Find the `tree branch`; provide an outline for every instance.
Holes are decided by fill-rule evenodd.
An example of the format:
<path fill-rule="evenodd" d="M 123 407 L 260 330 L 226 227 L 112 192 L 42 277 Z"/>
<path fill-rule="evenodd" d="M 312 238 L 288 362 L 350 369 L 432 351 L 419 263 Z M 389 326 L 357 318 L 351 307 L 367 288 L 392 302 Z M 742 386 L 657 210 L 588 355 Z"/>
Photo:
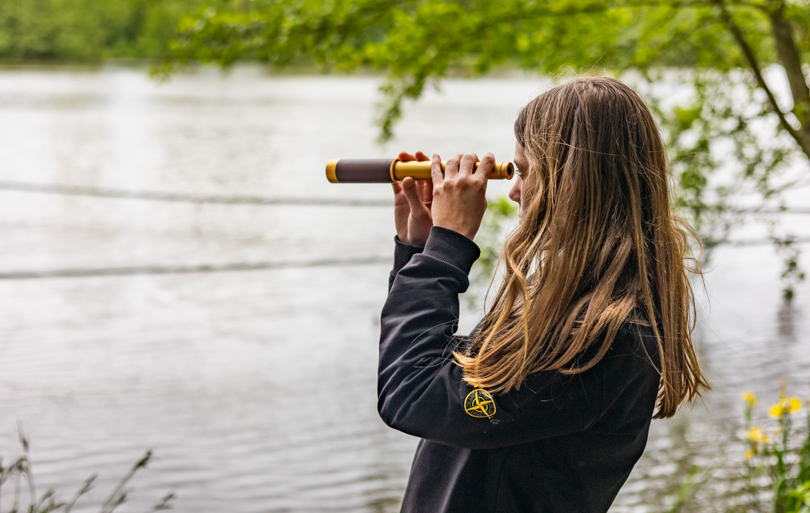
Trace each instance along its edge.
<path fill-rule="evenodd" d="M 779 105 L 773 93 L 764 79 L 757 59 L 753 51 L 747 42 L 741 30 L 727 9 L 724 0 L 713 0 L 713 3 L 719 8 L 721 17 L 734 37 L 741 49 L 757 81 L 758 86 L 766 93 L 769 102 L 773 110 L 777 115 L 781 125 L 797 142 L 804 153 L 810 158 L 810 138 L 806 138 L 790 125 Z"/>
<path fill-rule="evenodd" d="M 583 14 L 593 14 L 610 11 L 618 9 L 630 9 L 648 7 L 694 7 L 705 5 L 705 0 L 635 0 L 637 1 L 617 2 L 595 2 L 589 5 L 572 7 L 556 10 L 551 9 L 546 6 L 533 6 L 533 9 L 528 9 L 522 14 L 535 18 L 564 17 Z"/>
<path fill-rule="evenodd" d="M 690 8 L 709 7 L 717 2 L 713 0 L 631 0 L 620 2 L 597 2 L 587 5 L 555 10 L 550 9 L 546 6 L 537 6 L 522 13 L 536 18 L 557 17 L 563 17 L 582 14 L 593 14 L 621 9 L 634 9 L 648 7 Z M 758 2 L 745 0 L 732 0 L 733 5 L 745 6 L 761 10 L 767 11 L 766 5 Z"/>
<path fill-rule="evenodd" d="M 787 74 L 794 102 L 794 113 L 800 121 L 802 136 L 806 138 L 810 136 L 810 89 L 803 73 L 800 52 L 795 43 L 792 28 L 789 22 L 784 16 L 785 1 L 780 1 L 775 9 L 771 9 L 768 14 L 770 19 L 778 57 Z"/>

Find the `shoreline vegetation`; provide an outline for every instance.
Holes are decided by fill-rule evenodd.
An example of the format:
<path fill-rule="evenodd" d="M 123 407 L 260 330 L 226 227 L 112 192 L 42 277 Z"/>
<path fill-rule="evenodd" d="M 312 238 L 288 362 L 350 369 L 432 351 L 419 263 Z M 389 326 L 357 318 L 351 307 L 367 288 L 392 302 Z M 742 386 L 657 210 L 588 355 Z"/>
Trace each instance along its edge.
<path fill-rule="evenodd" d="M 100 2 L 89 0 L 0 0 L 0 69 L 31 68 L 51 69 L 60 68 L 92 70 L 108 67 L 149 68 L 159 65 L 172 57 L 172 42 L 178 38 L 182 18 L 202 16 L 207 9 L 239 12 L 254 12 L 272 8 L 267 2 L 251 0 L 164 0 L 157 2 L 150 0 L 107 0 Z M 268 74 L 283 76 L 290 75 L 325 74 L 375 76 L 385 76 L 385 71 L 362 65 L 351 70 L 329 69 L 309 56 L 299 56 L 279 67 L 256 55 L 246 55 L 240 66 L 260 67 Z M 540 74 L 521 69 L 520 62 L 491 67 L 486 75 L 492 77 L 535 76 Z M 452 65 L 446 77 L 472 77 L 477 74 L 474 59 L 470 57 Z M 218 67 L 191 63 L 183 73 Z"/>
<path fill-rule="evenodd" d="M 0 61 L 30 62 L 35 61 L 97 62 L 109 58 L 132 58 L 156 61 L 169 56 L 169 41 L 175 37 L 177 26 L 182 16 L 195 13 L 208 6 L 231 9 L 246 9 L 251 2 L 224 0 L 166 0 L 159 2 L 148 0 L 106 0 L 102 2 L 91 0 L 1 0 L 0 5 Z"/>
<path fill-rule="evenodd" d="M 50 513 L 56 511 L 63 513 L 69 513 L 81 498 L 93 489 L 97 474 L 93 474 L 86 479 L 81 487 L 67 500 L 61 498 L 53 487 L 38 495 L 30 455 L 30 443 L 23 430 L 21 425 L 18 425 L 18 436 L 23 454 L 4 466 L 3 455 L 0 455 L 0 512 L 17 513 Z M 99 508 L 99 513 L 112 513 L 120 506 L 126 502 L 133 491 L 127 486 L 136 473 L 146 468 L 153 456 L 153 450 L 147 450 L 144 454 L 118 482 Z M 150 507 L 152 512 L 171 509 L 173 501 L 177 500 L 177 494 L 170 491 Z M 14 492 L 2 494 L 4 485 L 12 487 Z M 3 510 L 3 503 L 11 501 L 10 510 Z"/>
<path fill-rule="evenodd" d="M 326 76 L 349 77 L 377 77 L 384 79 L 386 75 L 384 71 L 370 67 L 363 67 L 350 71 L 334 69 L 326 69 L 314 63 L 303 63 L 281 67 L 258 59 L 242 61 L 224 69 L 216 64 L 191 63 L 172 73 L 177 76 L 215 73 L 225 75 L 233 72 L 248 71 L 258 71 L 265 76 Z M 147 75 L 161 63 L 161 59 L 114 57 L 109 57 L 96 60 L 42 59 L 16 60 L 0 57 L 0 71 L 12 71 L 17 70 L 30 71 L 34 70 L 51 71 L 100 71 L 108 69 L 128 69 L 144 71 Z M 570 76 L 567 70 L 561 69 L 558 74 L 545 74 L 539 71 L 526 70 L 515 64 L 498 66 L 488 71 L 485 76 L 477 75 L 471 65 L 456 66 L 447 72 L 447 79 L 468 79 L 473 80 L 523 78 L 552 79 Z M 678 68 L 671 69 L 677 72 Z"/>

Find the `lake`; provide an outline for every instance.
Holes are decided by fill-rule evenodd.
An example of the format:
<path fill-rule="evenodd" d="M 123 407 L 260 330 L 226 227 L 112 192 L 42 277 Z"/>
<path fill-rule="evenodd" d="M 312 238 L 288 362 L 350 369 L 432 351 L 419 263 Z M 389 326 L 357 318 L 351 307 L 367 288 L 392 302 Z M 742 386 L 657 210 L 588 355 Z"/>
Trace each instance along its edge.
<path fill-rule="evenodd" d="M 390 188 L 385 185 L 331 185 L 323 175 L 327 159 L 393 156 L 401 150 L 442 153 L 493 151 L 498 160 L 512 160 L 512 124 L 521 107 L 550 83 L 538 77 L 453 79 L 408 108 L 392 142 L 379 147 L 373 123 L 380 77 L 278 76 L 247 65 L 225 74 L 210 70 L 181 75 L 162 85 L 149 81 L 145 69 L 4 68 L 0 70 L 0 309 L 0 454 L 8 460 L 19 455 L 18 422 L 30 439 L 34 473 L 40 492 L 52 486 L 66 499 L 95 471 L 98 484 L 73 511 L 95 511 L 123 474 L 150 447 L 156 459 L 131 482 L 133 493 L 120 511 L 142 511 L 170 490 L 179 496 L 173 507 L 180 512 L 397 512 L 417 440 L 385 427 L 376 412 L 377 338 L 394 246 Z M 705 469 L 726 462 L 711 481 L 722 489 L 733 477 L 734 462 L 742 459 L 740 391 L 752 390 L 767 404 L 777 400 L 780 380 L 787 380 L 789 393 L 805 396 L 810 384 L 810 283 L 802 283 L 792 304 L 781 301 L 780 262 L 771 246 L 718 247 L 708 267 L 705 295 L 698 286 L 700 356 L 714 389 L 692 407 L 685 405 L 674 418 L 653 422 L 647 449 L 611 510 L 617 513 L 663 511 L 695 464 Z M 172 194 L 190 201 L 163 201 L 43 192 L 54 186 Z M 280 200 L 275 204 L 198 202 L 200 196 L 259 197 Z M 462 328 L 473 326 L 483 309 L 463 309 Z M 790 220 L 799 236 L 810 234 L 806 216 Z M 491 183 L 488 196 L 505 196 L 508 183 Z M 356 200 L 354 205 L 331 205 L 329 201 Z M 41 192 L 20 190 L 22 183 Z"/>

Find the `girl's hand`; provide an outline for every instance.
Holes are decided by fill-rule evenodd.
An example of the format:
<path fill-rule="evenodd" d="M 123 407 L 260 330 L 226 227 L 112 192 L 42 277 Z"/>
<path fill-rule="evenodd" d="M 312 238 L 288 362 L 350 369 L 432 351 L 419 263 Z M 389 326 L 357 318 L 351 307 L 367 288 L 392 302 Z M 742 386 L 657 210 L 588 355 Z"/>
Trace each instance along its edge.
<path fill-rule="evenodd" d="M 475 154 L 458 154 L 446 162 L 444 176 L 441 167 L 441 158 L 437 155 L 433 155 L 431 167 L 433 190 L 432 218 L 435 225 L 450 229 L 462 234 L 472 240 L 479 229 L 487 204 L 485 195 L 489 174 L 495 166 L 494 154 L 488 152 L 484 156 L 477 170 L 473 169 L 474 163 L 480 160 Z"/>
<path fill-rule="evenodd" d="M 406 244 L 423 247 L 426 242 L 433 224 L 431 214 L 433 182 L 429 180 L 416 180 L 411 177 L 407 177 L 399 184 L 393 184 L 395 199 L 394 205 L 396 230 L 399 240 Z M 415 161 L 427 161 L 431 160 L 423 153 L 418 151 L 414 156 L 403 151 L 398 157 L 402 162 Z"/>

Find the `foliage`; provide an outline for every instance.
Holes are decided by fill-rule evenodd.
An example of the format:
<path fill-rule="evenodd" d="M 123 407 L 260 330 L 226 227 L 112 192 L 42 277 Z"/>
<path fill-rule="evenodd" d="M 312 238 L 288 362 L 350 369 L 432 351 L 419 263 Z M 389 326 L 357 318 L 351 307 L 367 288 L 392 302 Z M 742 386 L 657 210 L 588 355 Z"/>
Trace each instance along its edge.
<path fill-rule="evenodd" d="M 384 90 L 391 101 L 383 119 L 383 135 L 390 135 L 391 123 L 399 116 L 402 99 L 419 97 L 426 85 L 444 77 L 455 66 L 464 66 L 480 74 L 499 64 L 513 64 L 539 72 L 553 73 L 562 66 L 600 66 L 620 72 L 631 68 L 648 70 L 667 65 L 724 71 L 749 65 L 743 49 L 738 43 L 724 14 L 728 14 L 734 27 L 743 32 L 747 46 L 753 49 L 759 65 L 779 62 L 769 19 L 777 14 L 799 33 L 793 48 L 802 57 L 809 47 L 807 0 L 785 3 L 767 0 L 762 3 L 743 1 L 681 1 L 507 0 L 501 1 L 381 0 L 263 0 L 244 12 L 222 11 L 212 8 L 183 19 L 169 66 L 181 65 L 191 60 L 229 65 L 243 58 L 256 58 L 281 66 L 308 55 L 327 68 L 354 69 L 363 64 L 388 71 L 390 80 Z M 798 116 L 803 118 L 805 106 L 796 106 Z"/>
<path fill-rule="evenodd" d="M 684 511 L 708 511 L 722 511 L 728 513 L 810 513 L 810 412 L 804 429 L 794 429 L 792 417 L 804 408 L 798 397 L 788 397 L 783 383 L 779 400 L 769 407 L 769 415 L 776 421 L 770 426 L 754 425 L 755 412 L 758 399 L 752 392 L 742 392 L 741 397 L 745 404 L 742 443 L 743 455 L 739 463 L 725 469 L 727 460 L 706 470 L 695 464 L 674 498 L 674 505 L 665 509 L 669 513 Z M 699 500 L 694 497 L 710 479 L 715 482 Z"/>
<path fill-rule="evenodd" d="M 809 0 L 443 0 L 53 0 L 0 0 L 0 60 L 39 59 L 89 61 L 110 57 L 164 59 L 153 73 L 165 78 L 176 68 L 195 61 L 227 66 L 244 59 L 259 60 L 279 67 L 314 62 L 327 69 L 349 71 L 366 66 L 387 72 L 379 121 L 382 140 L 389 139 L 407 101 L 420 98 L 426 87 L 438 86 L 443 78 L 454 73 L 481 74 L 502 65 L 560 76 L 560 68 L 578 73 L 604 72 L 625 76 L 632 70 L 650 86 L 645 97 L 657 111 L 668 138 L 679 187 L 677 205 L 698 229 L 708 249 L 727 241 L 732 230 L 750 218 L 765 222 L 771 240 L 784 259 L 785 297 L 792 296 L 796 283 L 804 279 L 794 234 L 783 230 L 780 220 L 785 209 L 781 194 L 806 178 L 810 153 L 810 95 L 806 72 L 810 47 L 810 4 Z M 678 103 L 654 95 L 651 85 L 672 67 L 681 71 L 666 78 L 681 81 L 692 94 Z M 800 169 L 804 177 L 787 176 L 790 169 Z"/>
<path fill-rule="evenodd" d="M 642 91 L 661 122 L 667 136 L 677 193 L 676 208 L 698 231 L 705 249 L 709 251 L 728 241 L 733 230 L 748 220 L 756 220 L 766 227 L 768 238 L 782 257 L 784 264 L 782 276 L 785 296 L 789 300 L 793 295 L 795 286 L 805 278 L 798 264 L 799 252 L 795 236 L 780 223 L 781 215 L 789 211 L 783 193 L 794 188 L 807 185 L 809 176 L 806 169 L 796 161 L 805 159 L 796 151 L 796 141 L 779 128 L 778 117 L 768 111 L 768 106 L 750 76 L 739 71 L 720 73 L 714 70 L 694 70 L 690 73 L 647 72 L 637 87 Z M 688 100 L 673 105 L 667 97 L 673 87 L 692 91 Z M 655 84 L 666 83 L 671 87 L 656 93 Z"/>
<path fill-rule="evenodd" d="M 792 234 L 780 229 L 781 193 L 797 184 L 784 176 L 786 168 L 799 166 L 806 176 L 810 154 L 810 93 L 805 69 L 810 49 L 810 2 L 806 0 L 501 0 L 258 0 L 242 11 L 209 8 L 182 19 L 170 58 L 153 73 L 164 78 L 177 68 L 195 61 L 228 66 L 241 59 L 258 59 L 281 67 L 310 58 L 327 69 L 352 70 L 364 66 L 387 71 L 380 120 L 381 140 L 390 138 L 406 100 L 419 98 L 427 86 L 437 86 L 450 72 L 481 74 L 499 65 L 517 66 L 537 72 L 554 74 L 567 65 L 581 73 L 598 66 L 619 75 L 633 69 L 651 83 L 666 69 L 675 67 L 690 78 L 691 97 L 682 104 L 673 105 L 647 94 L 666 130 L 679 186 L 678 207 L 698 228 L 708 248 L 727 241 L 731 229 L 752 216 L 767 221 L 770 239 L 785 257 L 785 297 L 792 297 L 794 284 L 803 279 Z M 788 95 L 780 94 L 772 79 L 765 80 L 770 65 L 788 79 Z"/>
<path fill-rule="evenodd" d="M 516 204 L 503 196 L 494 201 L 490 201 L 487 206 L 487 212 L 483 219 L 482 224 L 475 238 L 475 242 L 481 249 L 481 254 L 474 267 L 470 279 L 473 290 L 465 296 L 471 307 L 479 306 L 478 302 L 482 291 L 486 291 L 496 278 L 495 273 L 498 267 L 500 255 L 500 250 L 511 223 L 514 219 L 518 209 Z"/>
<path fill-rule="evenodd" d="M 0 59 L 8 61 L 39 60 L 95 61 L 104 58 L 127 58 L 160 59 L 169 57 L 168 43 L 174 36 L 177 25 L 182 15 L 210 5 L 220 8 L 241 9 L 249 0 L 0 0 Z"/>
<path fill-rule="evenodd" d="M 792 415 L 802 410 L 802 404 L 798 397 L 788 397 L 783 386 L 779 401 L 770 407 L 769 415 L 777 420 L 772 435 L 764 432 L 762 427 L 752 425 L 752 413 L 756 403 L 756 397 L 748 391 L 742 396 L 746 403 L 745 420 L 745 447 L 744 478 L 750 497 L 750 511 L 761 511 L 761 495 L 757 486 L 761 478 L 767 479 L 770 490 L 770 510 L 776 513 L 810 513 L 810 412 L 807 416 L 808 431 L 803 442 L 797 448 L 793 443 Z"/>
<path fill-rule="evenodd" d="M 667 511 L 667 513 L 678 513 L 691 501 L 698 491 L 704 487 L 709 481 L 713 477 L 714 473 L 722 464 L 722 462 L 714 467 L 707 469 L 702 469 L 697 465 L 693 465 L 687 479 L 679 489 L 673 505 Z"/>
<path fill-rule="evenodd" d="M 23 449 L 23 455 L 19 457 L 8 466 L 4 466 L 0 456 L 0 493 L 5 484 L 14 482 L 14 495 L 12 507 L 9 513 L 48 513 L 58 511 L 65 513 L 69 513 L 80 498 L 90 491 L 97 476 L 94 474 L 87 478 L 81 488 L 67 501 L 58 499 L 54 490 L 50 489 L 38 497 L 29 454 L 29 442 L 20 427 L 19 432 L 20 443 Z M 131 492 L 126 486 L 138 471 L 146 467 L 152 458 L 152 451 L 148 450 L 141 459 L 137 461 L 129 471 L 119 482 L 100 508 L 100 513 L 113 513 L 120 505 L 124 503 Z M 171 503 L 177 496 L 173 493 L 168 493 L 157 503 L 152 507 L 151 511 L 157 511 L 171 509 Z M 20 482 L 25 479 L 29 494 L 27 507 L 22 505 L 23 500 L 20 495 Z M 0 512 L 3 504 L 0 500 Z"/>

